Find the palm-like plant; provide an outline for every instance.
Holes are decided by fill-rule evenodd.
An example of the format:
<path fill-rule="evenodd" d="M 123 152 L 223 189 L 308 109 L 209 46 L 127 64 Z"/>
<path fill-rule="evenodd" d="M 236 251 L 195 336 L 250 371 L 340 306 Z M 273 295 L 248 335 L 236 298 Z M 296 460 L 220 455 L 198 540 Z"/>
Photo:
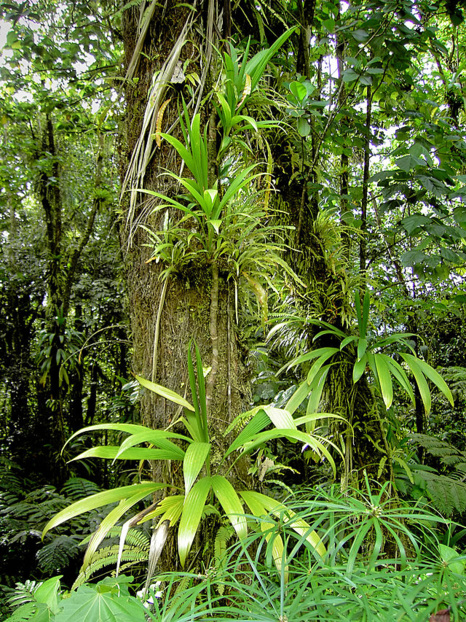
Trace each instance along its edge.
<path fill-rule="evenodd" d="M 397 333 L 384 337 L 368 334 L 368 325 L 370 306 L 370 293 L 366 290 L 362 304 L 358 291 L 355 296 L 355 303 L 358 328 L 357 334 L 349 334 L 327 322 L 316 320 L 309 320 L 309 322 L 323 328 L 314 336 L 314 342 L 325 336 L 340 342 L 339 346 L 327 346 L 315 349 L 296 358 L 281 369 L 289 369 L 307 362 L 312 362 L 307 378 L 298 388 L 290 401 L 292 413 L 308 397 L 308 412 L 317 412 L 328 373 L 332 366 L 338 363 L 338 358 L 342 352 L 346 353 L 353 366 L 353 382 L 357 384 L 366 370 L 371 373 L 377 389 L 380 394 L 387 409 L 391 407 L 393 400 L 393 386 L 394 382 L 405 392 L 414 404 L 415 396 L 406 371 L 411 372 L 418 387 L 427 414 L 431 409 L 431 393 L 428 383 L 428 379 L 442 392 L 453 406 L 453 397 L 450 390 L 440 374 L 427 363 L 416 356 L 409 339 L 415 335 L 411 333 Z M 405 367 L 383 350 L 395 344 L 399 346 L 397 354 L 402 360 Z"/>
<path fill-rule="evenodd" d="M 215 506 L 222 508 L 239 539 L 245 539 L 248 529 L 245 507 L 257 518 L 269 513 L 287 521 L 321 556 L 326 552 L 318 534 L 303 520 L 295 518 L 293 512 L 271 497 L 253 490 L 237 490 L 231 474 L 234 464 L 240 457 L 252 452 L 272 439 L 283 438 L 306 445 L 322 457 L 326 458 L 335 472 L 335 465 L 324 439 L 298 428 L 323 416 L 332 418 L 336 415 L 307 415 L 294 420 L 290 411 L 269 406 L 259 406 L 237 417 L 224 434 L 228 434 L 247 422 L 228 448 L 214 472 L 210 460 L 212 447 L 207 418 L 206 388 L 201 356 L 195 345 L 195 365 L 190 351 L 187 355 L 192 404 L 175 392 L 138 377 L 141 385 L 180 406 L 184 413 L 177 422 L 183 424 L 188 433 L 182 434 L 168 430 L 153 430 L 141 425 L 112 423 L 95 425 L 83 429 L 72 436 L 93 431 L 110 430 L 128 433 L 128 437 L 118 446 L 97 446 L 82 453 L 74 459 L 92 458 L 175 461 L 182 464 L 184 487 L 176 494 L 167 496 L 142 516 L 140 522 L 158 518 L 158 524 L 178 525 L 178 549 L 180 561 L 183 567 L 202 519 Z M 124 514 L 143 499 L 168 486 L 160 482 L 142 482 L 99 493 L 75 503 L 57 514 L 46 526 L 43 533 L 84 512 L 115 502 L 120 502 L 105 518 L 89 543 L 84 562 L 84 567 L 90 563 L 97 548 L 108 532 Z M 272 541 L 273 557 L 278 567 L 282 563 L 283 542 L 278 532 Z"/>

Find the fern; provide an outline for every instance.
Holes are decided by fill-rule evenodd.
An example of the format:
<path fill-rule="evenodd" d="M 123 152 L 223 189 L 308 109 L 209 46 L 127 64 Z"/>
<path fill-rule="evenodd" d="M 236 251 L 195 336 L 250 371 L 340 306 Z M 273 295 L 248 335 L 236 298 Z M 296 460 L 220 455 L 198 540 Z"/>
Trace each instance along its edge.
<path fill-rule="evenodd" d="M 36 590 L 42 585 L 42 582 L 37 582 L 33 580 L 26 580 L 25 583 L 17 582 L 15 587 L 13 596 L 8 598 L 8 602 L 11 607 L 18 607 L 24 604 L 35 601 L 33 595 Z"/>
<path fill-rule="evenodd" d="M 24 605 L 23 605 L 16 610 L 11 616 L 7 618 L 6 622 L 26 622 L 36 616 L 38 607 L 38 602 L 30 602 Z M 48 618 L 44 618 L 44 620 L 48 620 Z"/>
<path fill-rule="evenodd" d="M 92 560 L 85 570 L 81 570 L 72 587 L 72 591 L 89 580 L 89 578 L 102 569 L 111 566 L 116 566 L 119 552 L 119 545 L 116 544 L 105 548 L 100 548 L 94 555 Z M 124 567 L 125 569 L 135 564 L 143 562 L 147 562 L 149 552 L 149 548 L 143 550 L 136 548 L 125 548 L 121 557 L 121 562 L 125 563 Z"/>
<path fill-rule="evenodd" d="M 466 463 L 466 452 L 461 451 L 452 445 L 435 437 L 423 434 L 412 434 L 411 437 L 413 441 L 425 449 L 431 455 L 440 459 L 443 464 L 450 467 L 451 466 L 463 465 Z M 464 466 L 462 468 L 464 471 Z"/>
<path fill-rule="evenodd" d="M 70 564 L 74 558 L 78 556 L 80 552 L 78 544 L 79 537 L 75 536 L 60 535 L 53 540 L 38 551 L 36 555 L 38 562 L 39 568 L 48 574 L 55 572 L 60 571 Z"/>
<path fill-rule="evenodd" d="M 115 526 L 109 532 L 99 548 L 94 555 L 90 563 L 85 570 L 81 569 L 72 589 L 76 588 L 97 572 L 107 567 L 117 565 L 119 550 L 119 540 L 121 533 L 121 526 Z M 150 538 L 145 532 L 140 529 L 133 528 L 128 531 L 125 541 L 125 546 L 121 559 L 121 571 L 135 564 L 147 561 L 149 555 L 150 545 Z M 88 543 L 93 534 L 91 534 L 79 544 L 84 545 Z M 117 539 L 116 543 L 111 541 Z"/>
<path fill-rule="evenodd" d="M 453 394 L 454 394 L 455 400 L 461 399 L 466 400 L 466 367 L 453 366 L 455 367 L 442 368 L 441 373 L 444 378 L 448 383 Z"/>
<path fill-rule="evenodd" d="M 83 478 L 72 477 L 64 484 L 62 492 L 67 497 L 73 501 L 88 497 L 101 491 L 101 488 L 95 483 Z"/>
<path fill-rule="evenodd" d="M 225 556 L 227 548 L 228 542 L 233 535 L 233 530 L 229 527 L 225 526 L 221 526 L 218 530 L 216 534 L 214 545 L 214 550 L 215 562 L 217 569 L 223 567 L 225 560 Z"/>
<path fill-rule="evenodd" d="M 140 529 L 131 528 L 126 535 L 125 543 L 131 547 L 138 547 L 142 549 L 147 549 L 149 552 L 150 544 L 150 538 L 145 532 Z M 121 534 L 121 526 L 116 526 L 109 530 L 105 540 L 103 542 L 102 547 L 108 545 L 108 541 L 113 538 L 119 538 Z M 80 545 L 84 545 L 88 544 L 93 534 L 91 534 L 81 541 Z"/>
<path fill-rule="evenodd" d="M 439 459 L 444 466 L 450 469 L 449 474 L 440 474 L 431 468 L 415 469 L 415 476 L 416 482 L 425 491 L 435 508 L 443 514 L 449 516 L 455 512 L 462 513 L 466 511 L 466 484 L 464 480 L 466 468 L 466 454 L 450 444 L 435 437 L 423 434 L 412 434 L 411 437 L 414 442 L 422 447 L 431 455 Z"/>
<path fill-rule="evenodd" d="M 458 481 L 450 477 L 427 471 L 422 471 L 420 476 L 425 484 L 425 489 L 433 505 L 438 511 L 447 516 L 451 516 L 455 511 L 461 513 L 466 512 L 466 485 L 463 481 Z"/>

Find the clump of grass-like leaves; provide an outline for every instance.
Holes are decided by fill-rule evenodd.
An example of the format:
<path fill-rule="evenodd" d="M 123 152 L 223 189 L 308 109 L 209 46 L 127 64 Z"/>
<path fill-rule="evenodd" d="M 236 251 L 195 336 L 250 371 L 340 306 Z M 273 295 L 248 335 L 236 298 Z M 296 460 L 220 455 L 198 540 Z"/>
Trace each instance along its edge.
<path fill-rule="evenodd" d="M 395 504 L 386 497 L 384 486 L 373 492 L 366 479 L 368 489 L 343 495 L 335 488 L 303 491 L 286 504 L 293 508 L 297 520 L 303 520 L 321 535 L 328 551 L 322 558 L 308 544 L 305 531 L 300 535 L 288 520 L 282 522 L 263 517 L 263 524 L 246 539 L 228 549 L 221 565 L 216 569 L 208 569 L 204 575 L 184 573 L 166 576 L 165 592 L 156 599 L 152 613 L 153 620 L 239 620 L 243 622 L 267 622 L 285 620 L 289 622 L 353 620 L 384 621 L 395 619 L 416 622 L 424 622 L 439 610 L 448 609 L 452 620 L 461 620 L 466 612 L 466 592 L 465 555 L 439 541 L 447 525 L 443 518 L 431 512 L 427 507 Z M 279 536 L 283 542 L 283 558 L 278 571 L 273 559 L 273 542 Z"/>

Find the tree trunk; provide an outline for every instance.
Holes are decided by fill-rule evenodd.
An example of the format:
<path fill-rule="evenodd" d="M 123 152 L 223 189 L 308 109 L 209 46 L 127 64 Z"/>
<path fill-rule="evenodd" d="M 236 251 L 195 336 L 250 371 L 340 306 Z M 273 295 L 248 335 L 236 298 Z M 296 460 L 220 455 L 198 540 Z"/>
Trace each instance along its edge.
<path fill-rule="evenodd" d="M 159 72 L 166 72 L 167 83 L 174 79 L 173 70 L 179 71 L 186 59 L 198 64 L 199 48 L 206 50 L 212 41 L 201 39 L 200 32 L 212 33 L 217 14 L 216 2 L 194 2 L 195 12 L 176 2 L 156 6 L 145 36 L 138 36 L 139 12 L 134 7 L 125 12 L 124 37 L 127 67 L 130 75 L 134 68 L 134 79 L 126 85 L 125 135 L 121 141 L 121 172 L 123 187 L 133 192 L 123 197 L 124 213 L 121 225 L 121 240 L 124 253 L 134 349 L 133 368 L 135 373 L 184 395 L 190 400 L 187 360 L 188 349 L 193 339 L 201 351 L 204 368 L 211 368 L 206 378 L 210 432 L 215 450 L 211 462 L 219 462 L 225 447 L 223 432 L 234 417 L 244 409 L 249 390 L 245 381 L 244 351 L 238 339 L 235 322 L 235 295 L 233 283 L 217 264 L 193 261 L 163 279 L 161 272 L 168 267 L 151 261 L 150 238 L 147 229 L 154 231 L 162 229 L 165 210 L 151 214 L 151 203 L 143 193 L 133 191 L 145 189 L 154 190 L 172 197 L 179 193 L 177 182 L 164 174 L 167 169 L 180 173 L 180 162 L 166 140 L 158 147 L 151 145 L 159 110 L 170 97 L 170 102 L 164 109 L 162 130 L 183 139 L 177 122 L 181 105 L 180 91 L 192 109 L 186 82 L 171 84 L 168 89 L 159 84 L 157 93 L 151 87 Z M 143 423 L 153 428 L 166 428 L 181 415 L 177 406 L 146 391 L 141 400 L 141 416 Z M 163 472 L 167 467 L 156 462 L 152 467 L 152 477 L 158 481 L 180 483 L 180 474 L 174 464 L 169 472 Z M 138 153 L 149 152 L 154 154 L 131 180 L 129 174 Z M 203 65 L 195 68 L 208 84 L 210 79 L 209 57 L 206 51 Z M 176 555 L 168 553 L 161 566 L 173 568 Z M 239 480 L 247 481 L 247 473 L 241 465 L 236 474 Z M 151 103 L 155 99 L 157 108 L 152 111 L 152 121 L 148 121 Z M 201 110 L 203 120 L 210 119 L 210 110 Z M 176 221 L 180 216 L 170 209 L 170 218 Z M 196 29 L 187 29 L 187 24 L 196 25 Z M 145 33 L 141 23 L 139 32 Z"/>

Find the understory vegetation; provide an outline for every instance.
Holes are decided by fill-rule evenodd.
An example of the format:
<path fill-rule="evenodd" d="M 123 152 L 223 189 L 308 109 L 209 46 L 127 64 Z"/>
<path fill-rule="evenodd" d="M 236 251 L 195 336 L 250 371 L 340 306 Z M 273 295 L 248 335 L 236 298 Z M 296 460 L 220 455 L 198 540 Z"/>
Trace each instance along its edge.
<path fill-rule="evenodd" d="M 466 295 L 464 291 L 466 250 L 465 9 L 461 2 L 414 0 L 287 0 L 103 1 L 0 0 L 0 31 L 5 33 L 0 69 L 0 617 L 8 622 L 99 622 L 224 620 L 294 622 L 345 620 L 439 622 L 466 620 Z"/>

